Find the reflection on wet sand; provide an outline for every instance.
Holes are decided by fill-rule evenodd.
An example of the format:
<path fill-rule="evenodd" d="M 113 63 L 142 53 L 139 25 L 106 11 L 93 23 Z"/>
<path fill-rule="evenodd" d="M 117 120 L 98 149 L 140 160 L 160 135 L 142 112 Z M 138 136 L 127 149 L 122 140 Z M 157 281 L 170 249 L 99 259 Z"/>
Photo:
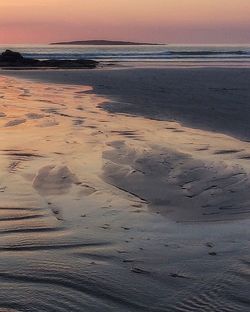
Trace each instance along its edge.
<path fill-rule="evenodd" d="M 91 93 L 91 87 L 68 86 L 30 82 L 2 77 L 0 81 L 0 223 L 1 227 L 0 250 L 1 267 L 0 272 L 0 309 L 11 309 L 15 311 L 134 311 L 246 311 L 249 304 L 246 294 L 249 275 L 247 227 L 250 212 L 248 191 L 249 187 L 250 151 L 249 143 L 240 141 L 227 136 L 183 127 L 177 123 L 156 121 L 143 118 L 110 114 L 101 109 L 101 104 L 108 100 Z"/>

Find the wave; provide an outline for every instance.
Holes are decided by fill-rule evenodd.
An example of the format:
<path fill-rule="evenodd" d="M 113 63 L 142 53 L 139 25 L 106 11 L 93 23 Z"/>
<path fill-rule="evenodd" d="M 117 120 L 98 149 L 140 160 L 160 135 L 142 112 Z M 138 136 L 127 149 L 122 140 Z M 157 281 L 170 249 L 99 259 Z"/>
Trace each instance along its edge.
<path fill-rule="evenodd" d="M 237 51 L 170 51 L 169 53 L 172 55 L 207 55 L 249 55 L 250 57 L 250 51 L 245 51 L 239 50 Z"/>
<path fill-rule="evenodd" d="M 238 51 L 207 51 L 203 50 L 195 51 L 150 51 L 146 52 L 142 51 L 118 51 L 106 52 L 101 50 L 99 51 L 91 52 L 83 51 L 75 52 L 63 50 L 58 52 L 52 51 L 41 52 L 23 53 L 24 57 L 43 59 L 74 59 L 85 58 L 99 60 L 164 60 L 187 59 L 246 59 L 250 58 L 250 51 L 236 50 Z"/>
<path fill-rule="evenodd" d="M 181 62 L 185 61 L 196 62 L 202 61 L 206 62 L 211 61 L 218 61 L 222 62 L 239 61 L 250 62 L 250 45 L 172 45 L 150 46 L 79 46 L 73 46 L 29 45 L 14 45 L 8 46 L 4 45 L 0 45 L 0 50 L 11 49 L 22 53 L 25 57 L 34 58 L 42 60 L 55 60 L 64 59 L 68 60 L 77 59 L 93 59 L 99 61 L 160 61 L 165 62 L 177 61 Z"/>

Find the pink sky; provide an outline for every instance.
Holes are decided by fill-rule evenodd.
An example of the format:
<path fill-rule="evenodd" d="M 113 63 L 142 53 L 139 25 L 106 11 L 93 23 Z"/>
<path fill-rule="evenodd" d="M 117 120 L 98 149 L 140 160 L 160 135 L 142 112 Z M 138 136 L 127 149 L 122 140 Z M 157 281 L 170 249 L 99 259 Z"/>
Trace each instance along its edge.
<path fill-rule="evenodd" d="M 113 39 L 175 43 L 250 43 L 250 0 L 0 0 L 0 43 L 45 43 L 53 41 L 96 39 Z"/>

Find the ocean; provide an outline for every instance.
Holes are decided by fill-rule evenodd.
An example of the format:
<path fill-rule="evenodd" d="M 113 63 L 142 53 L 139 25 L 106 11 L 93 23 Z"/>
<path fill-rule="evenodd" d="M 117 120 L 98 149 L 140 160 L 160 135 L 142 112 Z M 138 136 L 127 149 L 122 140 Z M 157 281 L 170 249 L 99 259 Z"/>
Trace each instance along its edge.
<path fill-rule="evenodd" d="M 0 52 L 8 48 L 20 52 L 27 57 L 41 59 L 71 59 L 82 58 L 91 59 L 108 62 L 156 62 L 160 65 L 161 64 L 173 66 L 221 66 L 250 67 L 250 44 L 244 45 L 220 45 L 168 45 L 136 46 L 92 46 L 58 45 L 0 45 Z"/>

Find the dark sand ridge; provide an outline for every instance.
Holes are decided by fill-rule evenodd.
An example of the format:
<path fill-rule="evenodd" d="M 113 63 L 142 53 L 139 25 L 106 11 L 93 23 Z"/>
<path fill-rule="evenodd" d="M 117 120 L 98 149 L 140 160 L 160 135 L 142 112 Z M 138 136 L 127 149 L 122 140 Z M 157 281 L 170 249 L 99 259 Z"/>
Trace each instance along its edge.
<path fill-rule="evenodd" d="M 248 311 L 249 248 L 248 190 L 249 182 L 249 144 L 225 135 L 187 128 L 175 123 L 107 113 L 98 107 L 105 99 L 92 95 L 88 87 L 38 83 L 3 78 L 0 93 L 1 161 L 1 228 L 2 236 L 0 240 L 1 260 L 0 280 L 1 284 L 0 307 L 23 311 L 83 311 L 210 311 Z M 65 82 L 72 83 L 80 73 L 66 73 Z M 25 119 L 25 122 L 6 127 L 8 121 Z M 112 186 L 100 179 L 101 174 Z M 204 221 L 189 224 L 182 221 Z M 222 202 L 224 196 L 230 203 Z M 44 182 L 47 177 L 50 187 Z M 203 222 L 212 220 L 221 222 Z M 183 222 L 173 222 L 169 219 Z"/>
<path fill-rule="evenodd" d="M 212 161 L 196 159 L 194 155 L 192 156 L 169 149 L 165 149 L 158 145 L 153 146 L 145 152 L 135 154 L 136 146 L 129 147 L 123 142 L 115 142 L 111 145 L 113 149 L 104 153 L 104 158 L 110 160 L 106 165 L 104 169 L 105 175 L 105 180 L 121 189 L 136 195 L 141 199 L 148 203 L 153 210 L 164 215 L 169 218 L 173 218 L 180 222 L 193 222 L 210 221 L 233 220 L 240 218 L 244 219 L 250 217 L 250 202 L 249 191 L 250 185 L 249 172 L 235 162 Z"/>
<path fill-rule="evenodd" d="M 229 134 L 244 140 L 250 140 L 250 108 L 249 104 L 250 100 L 250 89 L 249 85 L 250 77 L 250 69 L 244 69 L 209 68 L 193 69 L 155 69 L 157 68 L 137 69 L 108 70 L 62 71 L 51 71 L 50 73 L 41 71 L 31 72 L 22 71 L 14 74 L 20 77 L 24 77 L 53 82 L 62 83 L 84 84 L 93 86 L 95 92 L 99 94 L 107 96 L 113 100 L 113 103 L 109 103 L 105 106 L 108 111 L 132 114 L 153 118 L 160 120 L 175 120 L 191 127 Z"/>

